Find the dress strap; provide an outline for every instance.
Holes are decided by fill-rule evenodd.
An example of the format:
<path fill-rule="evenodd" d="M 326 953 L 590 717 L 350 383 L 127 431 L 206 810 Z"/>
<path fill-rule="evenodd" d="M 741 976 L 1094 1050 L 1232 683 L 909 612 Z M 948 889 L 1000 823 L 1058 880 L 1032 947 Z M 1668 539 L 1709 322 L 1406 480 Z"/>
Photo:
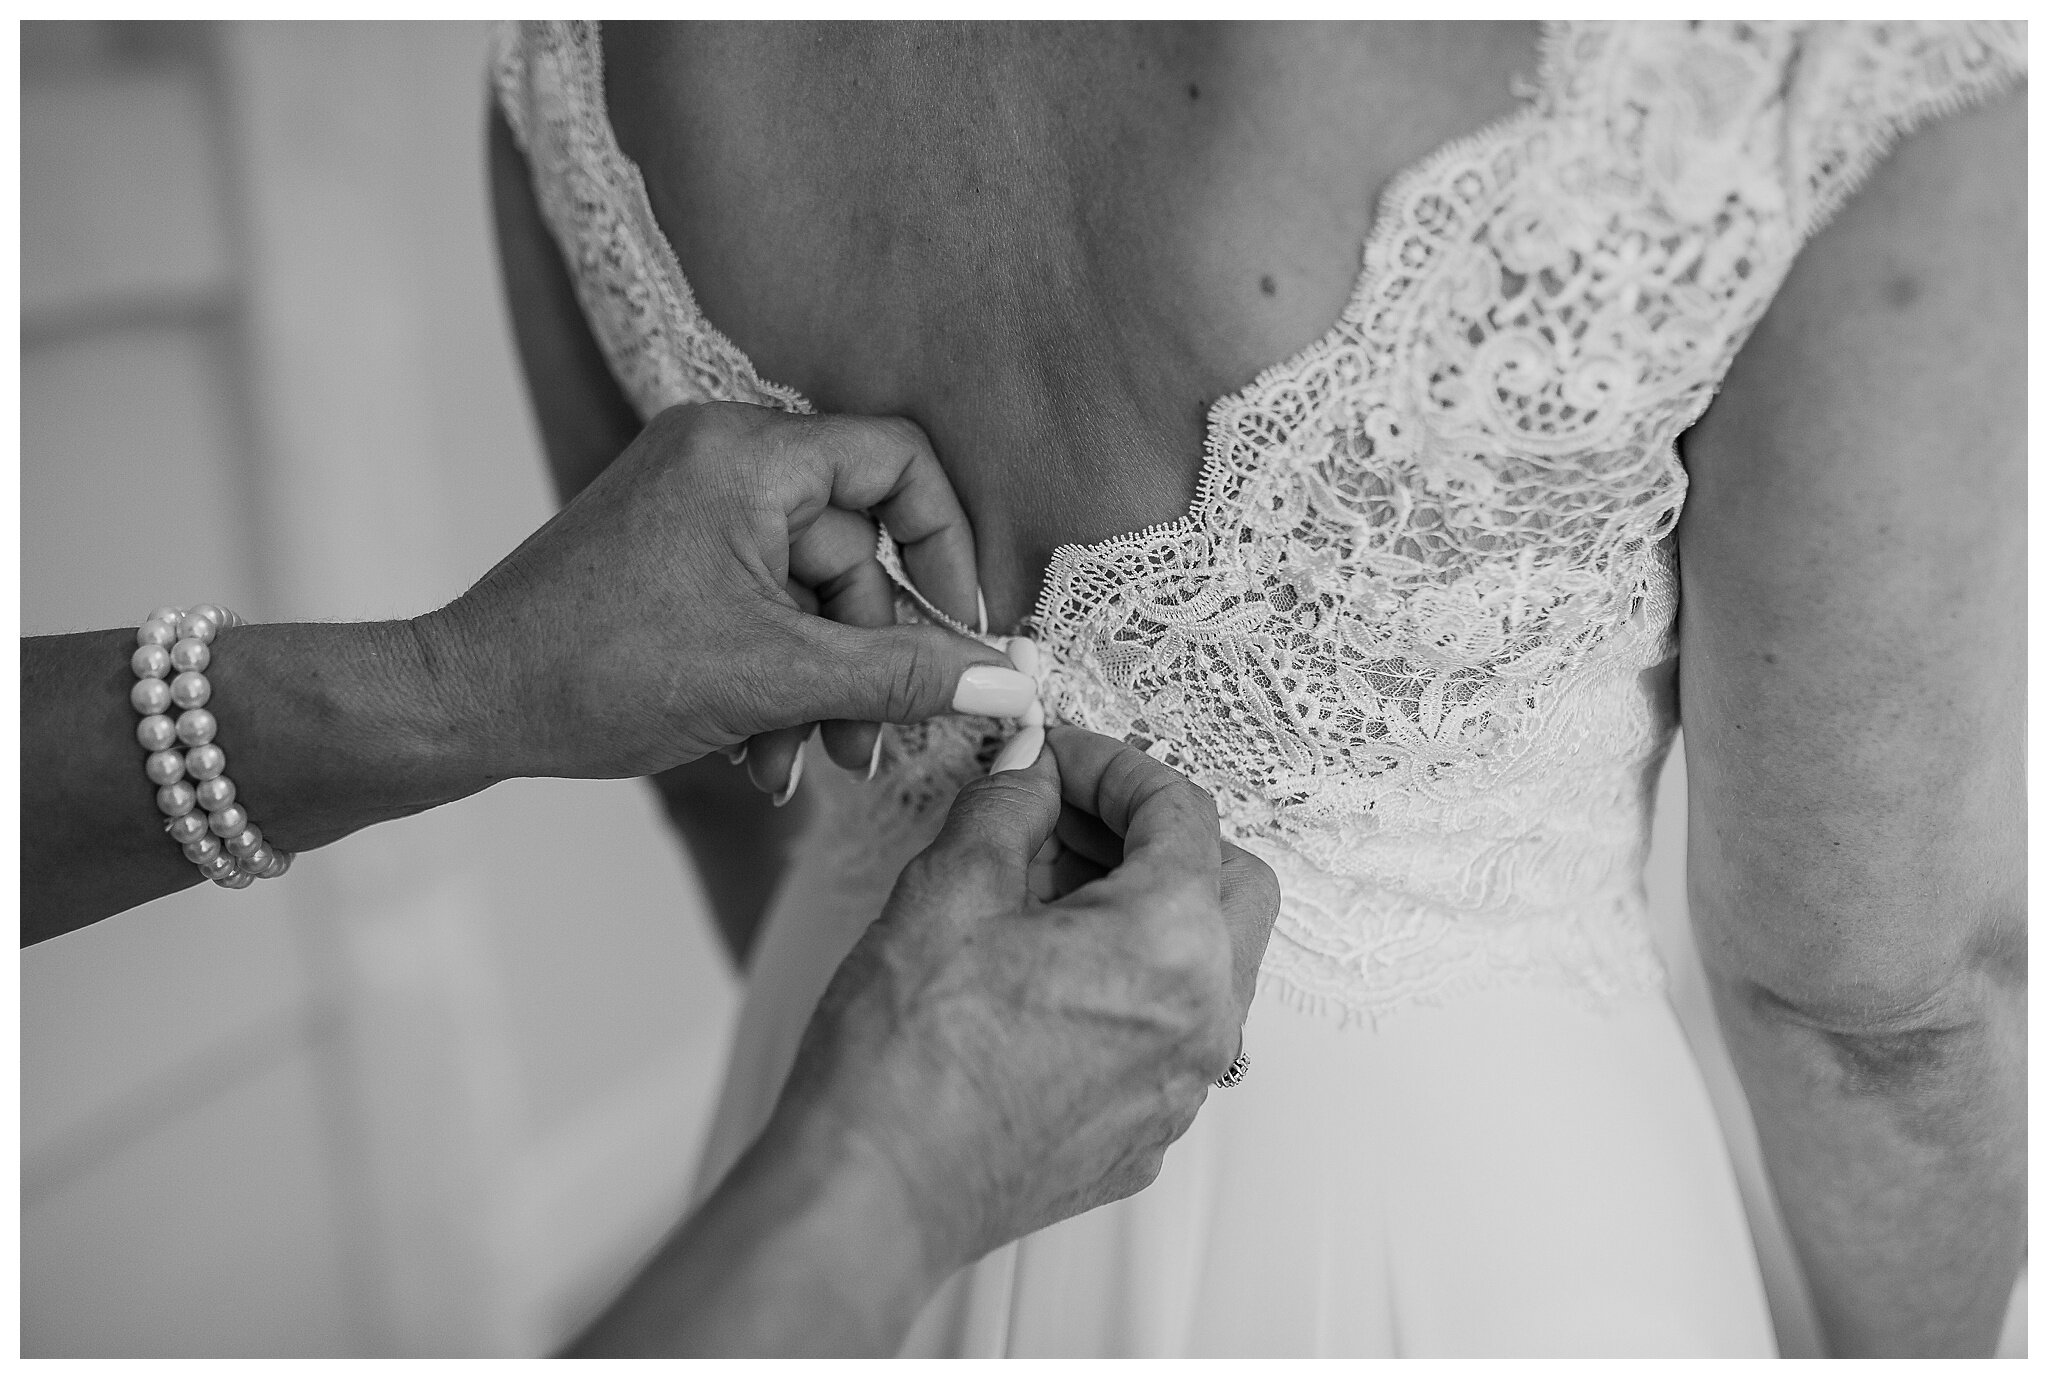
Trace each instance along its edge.
<path fill-rule="evenodd" d="M 574 283 L 583 311 L 615 377 L 645 420 L 676 403 L 735 400 L 804 413 L 812 409 L 794 390 L 761 379 L 744 354 L 705 317 L 652 208 L 640 169 L 618 146 L 607 109 L 601 30 L 590 21 L 529 21 L 501 26 L 493 36 L 492 78 L 497 100 L 528 163 L 537 200 Z"/>
<path fill-rule="evenodd" d="M 1818 232 L 1898 143 L 1927 124 L 1986 101 L 2025 81 L 2026 71 L 2025 25 L 2017 21 L 1983 22 L 1837 22 L 1816 24 L 1804 35 L 1787 80 L 1786 155 L 1793 222 L 1802 240 Z"/>
<path fill-rule="evenodd" d="M 489 45 L 489 79 L 495 100 L 522 151 L 528 149 L 528 121 L 525 101 L 527 61 L 526 48 L 522 38 L 522 25 L 516 21 L 499 20 L 491 22 Z"/>

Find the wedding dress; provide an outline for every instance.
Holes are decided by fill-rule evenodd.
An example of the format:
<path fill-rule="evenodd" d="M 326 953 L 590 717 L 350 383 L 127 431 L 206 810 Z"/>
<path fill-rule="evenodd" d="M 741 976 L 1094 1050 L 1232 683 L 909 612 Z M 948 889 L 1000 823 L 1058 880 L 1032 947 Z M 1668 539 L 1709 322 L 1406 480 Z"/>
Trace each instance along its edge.
<path fill-rule="evenodd" d="M 1551 25 L 1518 114 L 1429 155 L 1383 193 L 1350 305 L 1324 338 L 1212 408 L 1199 497 L 1182 520 L 1055 555 L 1033 621 L 1049 715 L 1129 740 L 1215 793 L 1227 834 L 1271 863 L 1285 895 L 1245 1034 L 1251 1079 L 1211 1098 L 1151 1189 L 1005 1248 L 954 1279 L 919 1320 L 913 1354 L 1764 1354 L 1774 1347 L 1754 1253 L 1715 1118 L 1667 1001 L 1646 930 L 1641 876 L 1654 782 L 1674 729 L 1675 526 L 1687 488 L 1675 441 L 1703 410 L 1800 249 L 1902 135 L 2024 77 L 2022 25 L 1602 23 Z M 723 399 L 807 411 L 706 321 L 609 126 L 595 26 L 543 24 L 504 30 L 494 67 L 498 94 L 608 363 L 644 416 L 681 401 Z M 815 997 L 964 780 L 984 769 L 1006 725 L 955 718 L 889 733 L 878 779 L 811 773 L 824 806 L 763 932 L 702 1179 L 713 1184 L 765 1121 Z"/>

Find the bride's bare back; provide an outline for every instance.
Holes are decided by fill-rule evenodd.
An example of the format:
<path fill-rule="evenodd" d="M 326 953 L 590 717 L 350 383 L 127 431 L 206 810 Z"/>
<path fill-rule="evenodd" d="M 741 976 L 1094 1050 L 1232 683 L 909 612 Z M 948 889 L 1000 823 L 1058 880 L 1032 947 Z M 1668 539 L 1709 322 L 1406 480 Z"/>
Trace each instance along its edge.
<path fill-rule="evenodd" d="M 1513 79 L 1536 71 L 1535 25 L 1156 25 L 606 26 L 606 95 L 621 148 L 641 166 L 655 213 L 707 315 L 770 380 L 794 387 L 824 411 L 906 415 L 924 426 L 974 522 L 992 619 L 1005 627 L 1024 617 L 1055 545 L 1098 540 L 1180 516 L 1195 493 L 1208 405 L 1323 336 L 1351 296 L 1377 196 L 1392 177 L 1443 145 L 1514 111 Z"/>
<path fill-rule="evenodd" d="M 1848 1350 L 1950 1350 L 1988 1345 L 2023 1243 L 2024 877 L 2018 838 L 2024 594 L 2024 95 L 1933 123 L 1895 150 L 1798 256 L 1704 417 L 1686 434 L 1680 673 L 1691 787 L 1693 916 L 1774 1176 L 1831 1343 Z M 1349 296 L 1382 186 L 1417 159 L 1511 111 L 1513 76 L 1534 73 L 1536 36 L 1519 25 L 1427 28 L 789 27 L 605 32 L 610 116 L 706 314 L 765 375 L 829 411 L 906 414 L 924 425 L 974 521 L 993 620 L 1020 619 L 1056 544 L 1098 540 L 1180 515 L 1194 491 L 1208 406 L 1325 334 Z M 580 488 L 638 428 L 583 320 L 506 126 L 493 139 L 507 279 L 549 451 L 565 490 Z M 700 854 L 739 864 L 705 869 L 720 910 L 757 908 L 776 872 L 762 819 L 710 785 L 677 809 Z"/>

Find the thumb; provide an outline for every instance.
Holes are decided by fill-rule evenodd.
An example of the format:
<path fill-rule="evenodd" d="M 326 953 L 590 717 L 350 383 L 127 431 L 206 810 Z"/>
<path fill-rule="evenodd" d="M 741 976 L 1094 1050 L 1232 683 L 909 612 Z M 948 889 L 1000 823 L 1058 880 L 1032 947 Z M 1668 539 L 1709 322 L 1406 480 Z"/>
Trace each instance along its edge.
<path fill-rule="evenodd" d="M 973 879 L 993 888 L 1005 903 L 1013 902 L 1024 889 L 1029 864 L 1054 831 L 1061 809 L 1060 778 L 1054 754 L 1042 750 L 1028 766 L 1000 771 L 969 783 L 960 790 L 939 835 L 926 854 L 946 873 L 959 879 Z"/>
<path fill-rule="evenodd" d="M 1037 698 L 1036 682 L 1013 668 L 1003 652 L 933 625 L 901 625 L 882 628 L 851 627 L 821 618 L 793 614 L 795 638 L 788 664 L 778 672 L 788 703 L 778 707 L 792 723 L 836 719 L 914 724 L 948 711 L 996 717 L 1020 717 Z"/>

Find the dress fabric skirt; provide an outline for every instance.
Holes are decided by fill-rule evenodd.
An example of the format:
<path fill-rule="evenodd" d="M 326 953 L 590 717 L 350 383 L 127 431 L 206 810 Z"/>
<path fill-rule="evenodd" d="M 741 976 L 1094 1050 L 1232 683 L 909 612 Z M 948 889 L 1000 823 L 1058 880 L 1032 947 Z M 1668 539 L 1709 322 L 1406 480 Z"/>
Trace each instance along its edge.
<path fill-rule="evenodd" d="M 1245 1029 L 1252 1076 L 1239 1088 L 1212 1091 L 1191 1132 L 1168 1152 L 1160 1179 L 1144 1192 L 1033 1235 L 954 1277 L 929 1304 L 905 1346 L 905 1354 L 1055 1356 L 1755 1356 L 1775 1353 L 1771 1323 L 1746 1220 L 1719 1126 L 1676 1018 L 1661 994 L 1601 1003 L 1538 987 L 1499 987 L 1348 1028 L 1262 989 Z M 764 931 L 698 1186 L 716 1183 L 766 1120 L 817 995 L 922 840 L 908 837 L 858 856 L 826 826 L 793 863 Z M 822 794 L 853 790 L 829 768 L 815 773 Z"/>

